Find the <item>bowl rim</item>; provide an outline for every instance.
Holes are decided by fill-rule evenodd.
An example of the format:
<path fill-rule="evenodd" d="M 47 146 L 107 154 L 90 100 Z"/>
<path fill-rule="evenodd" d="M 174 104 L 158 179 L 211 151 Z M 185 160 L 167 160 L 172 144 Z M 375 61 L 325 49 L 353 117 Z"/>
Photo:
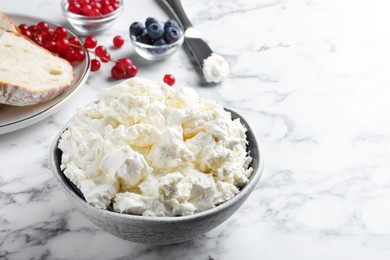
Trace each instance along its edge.
<path fill-rule="evenodd" d="M 150 45 L 146 44 L 136 41 L 135 37 L 132 35 L 130 35 L 130 39 L 132 44 L 144 49 L 152 49 L 169 48 L 181 46 L 184 41 L 185 35 L 184 35 L 182 30 L 180 29 L 182 32 L 182 33 L 179 39 L 175 42 L 163 45 L 157 46 L 159 45 Z"/>
<path fill-rule="evenodd" d="M 63 14 L 64 14 L 69 18 L 80 20 L 93 23 L 96 22 L 101 22 L 115 17 L 120 14 L 123 10 L 124 2 L 123 0 L 119 0 L 120 4 L 118 8 L 112 12 L 104 15 L 96 16 L 89 16 L 72 13 L 73 12 L 68 11 L 67 6 L 68 8 L 69 4 L 68 0 L 62 0 L 61 3 L 61 7 Z"/>
<path fill-rule="evenodd" d="M 255 188 L 262 174 L 264 166 L 264 159 L 259 145 L 257 136 L 243 116 L 231 109 L 224 106 L 224 110 L 232 114 L 235 114 L 240 120 L 247 130 L 247 132 L 251 132 L 253 136 L 255 146 L 258 151 L 258 165 L 257 169 L 253 171 L 248 181 L 233 198 L 207 210 L 184 216 L 163 216 L 165 217 L 149 216 L 135 215 L 123 213 L 115 212 L 105 209 L 98 208 L 88 203 L 83 199 L 66 183 L 62 180 L 60 174 L 67 178 L 63 173 L 58 171 L 54 158 L 62 134 L 68 127 L 73 118 L 73 116 L 56 136 L 51 146 L 49 158 L 50 160 L 52 170 L 63 188 L 65 188 L 67 193 L 78 200 L 89 209 L 94 212 L 112 217 L 114 217 L 136 221 L 143 221 L 164 223 L 183 222 L 201 218 L 207 218 L 207 216 L 215 214 L 220 211 L 223 211 L 239 201 L 241 197 L 245 196 L 246 193 L 251 193 Z"/>

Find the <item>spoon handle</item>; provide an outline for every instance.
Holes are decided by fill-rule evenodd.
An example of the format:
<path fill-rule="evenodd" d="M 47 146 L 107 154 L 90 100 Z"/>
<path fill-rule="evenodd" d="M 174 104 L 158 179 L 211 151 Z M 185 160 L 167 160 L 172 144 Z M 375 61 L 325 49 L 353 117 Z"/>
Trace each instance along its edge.
<path fill-rule="evenodd" d="M 176 17 L 182 25 L 184 29 L 185 30 L 189 28 L 193 27 L 184 10 L 180 0 L 161 0 L 161 1 Z"/>

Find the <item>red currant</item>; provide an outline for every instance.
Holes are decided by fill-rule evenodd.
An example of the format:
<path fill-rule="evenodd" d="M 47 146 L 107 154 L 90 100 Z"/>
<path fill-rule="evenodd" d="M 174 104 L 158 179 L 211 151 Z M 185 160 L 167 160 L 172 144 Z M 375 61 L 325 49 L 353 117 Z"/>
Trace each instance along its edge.
<path fill-rule="evenodd" d="M 102 6 L 106 6 L 111 5 L 109 0 L 102 0 L 101 2 Z"/>
<path fill-rule="evenodd" d="M 90 4 L 91 1 L 89 0 L 80 0 L 78 1 L 80 5 Z"/>
<path fill-rule="evenodd" d="M 127 58 L 121 58 L 123 59 L 119 59 L 116 64 L 116 65 L 120 67 L 124 70 L 129 66 L 133 64 L 131 60 Z"/>
<path fill-rule="evenodd" d="M 100 45 L 101 46 L 97 46 L 95 50 L 95 54 L 100 58 L 105 55 L 105 54 L 107 51 L 105 47 Z"/>
<path fill-rule="evenodd" d="M 91 62 L 91 71 L 98 71 L 100 69 L 101 65 L 100 61 L 96 59 L 92 59 Z"/>
<path fill-rule="evenodd" d="M 37 28 L 40 32 L 44 32 L 49 30 L 49 25 L 45 22 L 40 22 L 37 24 Z"/>
<path fill-rule="evenodd" d="M 121 48 L 123 46 L 124 42 L 124 38 L 121 36 L 118 35 L 113 38 L 113 43 L 116 48 Z"/>
<path fill-rule="evenodd" d="M 166 74 L 163 79 L 164 82 L 170 86 L 172 86 L 175 82 L 175 77 L 171 74 Z"/>
<path fill-rule="evenodd" d="M 57 53 L 57 47 L 55 42 L 53 41 L 47 41 L 49 42 L 44 42 L 43 45 L 43 47 L 53 53 Z"/>
<path fill-rule="evenodd" d="M 124 77 L 125 71 L 123 71 L 123 69 L 118 66 L 115 65 L 111 70 L 111 74 L 114 79 L 120 79 Z"/>
<path fill-rule="evenodd" d="M 56 39 L 62 39 L 67 37 L 67 33 L 68 33 L 66 28 L 62 27 L 57 27 L 54 32 L 54 35 Z"/>
<path fill-rule="evenodd" d="M 103 15 L 105 15 L 114 11 L 115 10 L 113 6 L 111 5 L 103 5 L 102 12 Z"/>
<path fill-rule="evenodd" d="M 42 32 L 41 33 L 41 38 L 43 43 L 53 41 L 53 35 L 48 31 L 44 31 Z"/>
<path fill-rule="evenodd" d="M 64 54 L 65 58 L 68 62 L 72 62 L 75 61 L 75 50 L 71 49 L 68 49 L 65 54 L 65 56 Z"/>
<path fill-rule="evenodd" d="M 96 9 L 99 11 L 99 15 L 102 8 L 102 4 L 99 2 L 92 2 L 91 4 L 92 8 Z"/>
<path fill-rule="evenodd" d="M 81 10 L 81 6 L 80 4 L 76 2 L 77 3 L 73 3 L 68 6 L 68 11 L 76 14 L 81 14 L 82 8 Z"/>
<path fill-rule="evenodd" d="M 68 40 L 71 45 L 73 45 L 73 47 L 78 46 L 82 46 L 82 45 L 79 39 L 73 36 L 68 39 Z"/>
<path fill-rule="evenodd" d="M 65 54 L 68 50 L 70 45 L 69 46 L 69 41 L 65 38 L 59 38 L 61 39 L 57 39 L 55 43 L 56 43 L 57 47 L 57 49 L 61 54 Z"/>
<path fill-rule="evenodd" d="M 112 4 L 114 10 L 118 9 L 120 5 L 119 3 L 116 3 Z"/>
<path fill-rule="evenodd" d="M 89 12 L 88 16 L 99 16 L 100 14 L 100 13 L 99 9 L 96 8 L 92 8 L 90 14 Z"/>
<path fill-rule="evenodd" d="M 27 30 L 21 33 L 23 34 L 23 35 L 28 38 L 33 39 L 33 33 L 32 35 L 31 31 Z"/>
<path fill-rule="evenodd" d="M 137 74 L 138 70 L 137 66 L 134 64 L 129 65 L 126 69 L 126 73 L 125 71 L 127 77 L 133 77 Z"/>
<path fill-rule="evenodd" d="M 40 39 L 37 35 L 33 35 L 32 40 L 37 44 L 41 46 L 42 46 L 42 43 Z"/>
<path fill-rule="evenodd" d="M 32 25 L 28 27 L 28 29 L 32 34 L 33 32 L 33 34 L 37 32 L 38 28 L 37 30 L 37 26 L 33 25 Z"/>
<path fill-rule="evenodd" d="M 86 48 L 91 49 L 95 48 L 97 44 L 97 41 L 95 37 L 91 35 L 88 35 L 85 40 L 84 43 Z"/>
<path fill-rule="evenodd" d="M 82 13 L 85 15 L 89 16 L 89 15 L 92 11 L 92 6 L 89 4 L 85 4 L 81 6 L 82 10 Z"/>
<path fill-rule="evenodd" d="M 111 55 L 107 52 L 102 56 L 101 55 L 100 60 L 105 63 L 109 62 L 111 58 Z"/>
<path fill-rule="evenodd" d="M 26 32 L 28 30 L 28 26 L 25 24 L 20 24 L 18 27 L 22 34 L 24 34 L 24 32 Z"/>
<path fill-rule="evenodd" d="M 85 52 L 82 50 L 75 50 L 74 55 L 75 61 L 76 61 L 80 62 L 84 60 L 86 56 Z"/>

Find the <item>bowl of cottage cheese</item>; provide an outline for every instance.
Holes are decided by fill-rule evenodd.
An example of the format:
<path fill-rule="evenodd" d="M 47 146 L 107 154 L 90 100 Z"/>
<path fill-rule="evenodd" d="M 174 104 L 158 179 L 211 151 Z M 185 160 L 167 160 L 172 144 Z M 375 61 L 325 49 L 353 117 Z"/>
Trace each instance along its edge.
<path fill-rule="evenodd" d="M 52 168 L 65 193 L 75 207 L 96 225 L 117 236 L 133 242 L 152 244 L 168 244 L 186 241 L 202 234 L 216 227 L 233 214 L 252 192 L 260 177 L 263 163 L 255 137 L 247 122 L 236 113 L 223 107 L 212 100 L 199 97 L 193 89 L 185 87 L 173 88 L 164 83 L 156 82 L 140 78 L 132 78 L 101 92 L 97 101 L 85 107 L 81 108 L 54 140 L 51 151 Z"/>

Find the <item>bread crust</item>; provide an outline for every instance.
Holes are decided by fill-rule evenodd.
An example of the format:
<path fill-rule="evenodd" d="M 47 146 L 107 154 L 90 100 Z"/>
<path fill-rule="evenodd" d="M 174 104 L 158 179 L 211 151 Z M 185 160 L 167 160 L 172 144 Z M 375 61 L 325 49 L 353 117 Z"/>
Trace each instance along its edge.
<path fill-rule="evenodd" d="M 66 90 L 67 90 L 70 84 L 64 85 L 57 88 L 45 90 L 40 91 L 27 89 L 16 85 L 12 85 L 4 82 L 0 82 L 0 103 L 8 105 L 19 106 L 25 106 L 32 105 L 44 102 L 49 100 L 61 94 Z"/>
<path fill-rule="evenodd" d="M 8 21 L 8 24 L 12 25 L 13 29 L 14 29 L 13 32 L 18 33 L 20 33 L 20 30 L 16 24 L 7 16 L 1 13 L 0 14 L 0 19 L 2 19 L 6 21 L 7 23 Z"/>
<path fill-rule="evenodd" d="M 74 81 L 75 75 L 72 68 L 72 74 L 67 83 L 61 86 L 56 87 L 48 89 L 43 89 L 39 90 L 31 89 L 18 85 L 14 85 L 10 83 L 4 82 L 0 79 L 0 103 L 9 105 L 18 106 L 24 106 L 33 105 L 39 103 L 44 102 L 53 98 L 61 94 L 71 86 L 73 81 Z M 4 33 L 9 33 L 13 34 L 18 37 L 20 37 L 24 40 L 28 41 L 48 54 L 53 56 L 65 63 L 69 64 L 69 66 L 73 68 L 71 64 L 67 61 L 35 43 L 35 42 L 17 32 L 11 32 L 7 31 Z M 0 14 L 0 16 L 2 15 L 4 19 L 10 19 L 4 15 Z"/>

